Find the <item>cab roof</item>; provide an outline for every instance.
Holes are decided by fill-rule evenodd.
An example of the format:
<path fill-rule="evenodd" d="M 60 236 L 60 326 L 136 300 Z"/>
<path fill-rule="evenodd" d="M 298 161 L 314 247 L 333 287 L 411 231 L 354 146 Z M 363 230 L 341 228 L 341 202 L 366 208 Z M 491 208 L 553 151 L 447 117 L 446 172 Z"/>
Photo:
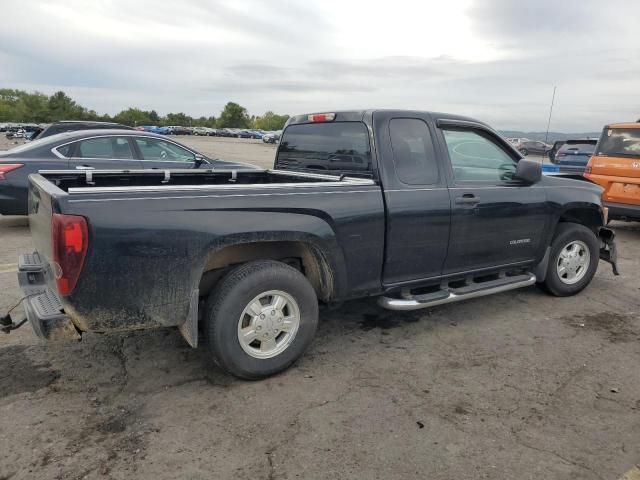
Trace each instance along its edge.
<path fill-rule="evenodd" d="M 315 112 L 307 114 L 295 115 L 289 118 L 285 126 L 296 124 L 314 123 L 310 119 L 311 116 L 318 115 L 334 115 L 333 121 L 339 122 L 350 121 L 363 121 L 367 115 L 375 114 L 377 112 L 390 112 L 401 116 L 404 114 L 425 114 L 431 117 L 434 121 L 439 120 L 449 120 L 466 122 L 470 122 L 483 125 L 491 129 L 491 127 L 485 123 L 469 117 L 458 115 L 439 112 L 420 110 L 396 109 L 377 109 L 349 110 L 343 111 L 330 109 L 323 112 Z"/>
<path fill-rule="evenodd" d="M 610 124 L 605 127 L 606 128 L 613 128 L 611 129 L 619 128 L 636 129 L 640 129 L 640 122 L 626 122 L 624 123 L 620 123 Z"/>

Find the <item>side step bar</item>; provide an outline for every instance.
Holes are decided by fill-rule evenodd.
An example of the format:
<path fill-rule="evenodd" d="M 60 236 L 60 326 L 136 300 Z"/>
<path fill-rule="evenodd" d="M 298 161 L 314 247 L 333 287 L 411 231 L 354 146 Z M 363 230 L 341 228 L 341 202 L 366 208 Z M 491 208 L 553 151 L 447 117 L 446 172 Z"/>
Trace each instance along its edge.
<path fill-rule="evenodd" d="M 498 279 L 485 282 L 471 283 L 462 287 L 449 289 L 423 295 L 419 295 L 407 298 L 402 298 L 380 297 L 378 301 L 379 305 L 386 309 L 402 311 L 410 311 L 488 295 L 499 293 L 532 285 L 536 282 L 536 277 L 532 274 L 528 273 L 515 276 L 498 278 Z"/>

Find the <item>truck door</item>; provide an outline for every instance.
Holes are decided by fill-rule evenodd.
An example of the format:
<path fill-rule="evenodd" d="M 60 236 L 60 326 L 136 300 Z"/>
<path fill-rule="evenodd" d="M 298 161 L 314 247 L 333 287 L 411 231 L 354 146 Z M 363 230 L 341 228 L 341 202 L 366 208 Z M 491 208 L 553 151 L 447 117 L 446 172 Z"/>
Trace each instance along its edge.
<path fill-rule="evenodd" d="M 444 173 L 437 156 L 433 140 L 433 131 L 428 114 L 397 114 L 382 111 L 373 114 L 381 177 L 383 181 L 386 210 L 386 223 L 385 260 L 383 270 L 383 281 L 385 285 L 408 283 L 440 275 L 446 257 L 450 223 L 450 202 Z"/>
<path fill-rule="evenodd" d="M 546 196 L 543 188 L 536 185 L 529 185 L 513 179 L 518 158 L 498 136 L 481 126 L 449 126 L 440 124 L 439 133 L 444 143 L 450 162 L 449 168 L 452 211 L 449 248 L 443 274 L 464 272 L 499 266 L 530 262 L 537 257 L 546 222 Z"/>

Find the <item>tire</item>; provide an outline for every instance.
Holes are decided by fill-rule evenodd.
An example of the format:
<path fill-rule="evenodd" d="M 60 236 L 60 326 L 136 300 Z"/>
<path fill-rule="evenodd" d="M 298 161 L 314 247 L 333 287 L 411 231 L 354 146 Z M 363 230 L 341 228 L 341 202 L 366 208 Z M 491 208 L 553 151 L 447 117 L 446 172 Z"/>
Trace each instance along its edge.
<path fill-rule="evenodd" d="M 548 267 L 545 279 L 542 284 L 549 293 L 556 296 L 569 296 L 577 294 L 585 288 L 591 281 L 596 272 L 599 261 L 599 242 L 593 231 L 582 225 L 574 223 L 559 223 L 551 247 Z M 571 258 L 563 258 L 561 263 L 561 256 Z M 576 271 L 574 269 L 581 264 Z"/>
<path fill-rule="evenodd" d="M 211 354 L 218 365 L 227 372 L 242 379 L 253 380 L 264 378 L 285 370 L 301 357 L 314 337 L 318 321 L 318 303 L 315 291 L 305 276 L 297 270 L 281 262 L 270 260 L 264 260 L 246 263 L 234 269 L 222 279 L 207 301 L 205 320 L 205 335 Z M 251 343 L 239 340 L 243 329 L 256 337 Z M 272 306 L 277 298 L 285 302 L 283 307 Z M 296 312 L 298 320 L 295 325 Z"/>
<path fill-rule="evenodd" d="M 524 149 L 520 149 L 519 152 L 524 156 L 528 156 L 529 153 L 527 149 L 523 148 Z"/>

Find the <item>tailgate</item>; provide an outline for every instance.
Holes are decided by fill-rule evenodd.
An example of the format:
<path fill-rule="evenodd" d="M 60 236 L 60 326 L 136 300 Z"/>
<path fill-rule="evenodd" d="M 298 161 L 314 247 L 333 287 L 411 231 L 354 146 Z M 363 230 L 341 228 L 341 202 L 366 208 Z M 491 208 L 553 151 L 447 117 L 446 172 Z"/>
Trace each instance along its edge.
<path fill-rule="evenodd" d="M 53 213 L 58 210 L 58 198 L 67 194 L 37 173 L 29 176 L 28 212 L 30 228 L 33 242 L 36 248 L 35 252 L 22 254 L 19 258 L 18 281 L 24 295 L 23 306 L 25 313 L 37 336 L 48 340 L 71 339 L 79 339 L 80 335 L 70 318 L 66 315 L 58 294 L 56 283 L 56 275 L 51 261 L 52 257 L 52 221 Z"/>
<path fill-rule="evenodd" d="M 633 179 L 631 183 L 636 183 L 640 182 L 640 157 L 636 158 L 631 158 L 597 155 L 599 156 L 593 156 L 590 165 L 592 174 L 597 175 L 605 175 L 615 177 L 626 177 Z"/>
<path fill-rule="evenodd" d="M 603 200 L 611 202 L 636 204 L 640 204 L 640 158 L 627 158 L 603 156 L 595 156 L 591 159 L 586 177 L 602 186 L 606 190 L 603 194 Z"/>
<path fill-rule="evenodd" d="M 39 174 L 34 174 L 29 176 L 28 212 L 30 229 L 33 242 L 41 258 L 46 262 L 52 258 L 52 220 L 53 210 L 57 204 L 57 196 L 67 194 Z"/>

